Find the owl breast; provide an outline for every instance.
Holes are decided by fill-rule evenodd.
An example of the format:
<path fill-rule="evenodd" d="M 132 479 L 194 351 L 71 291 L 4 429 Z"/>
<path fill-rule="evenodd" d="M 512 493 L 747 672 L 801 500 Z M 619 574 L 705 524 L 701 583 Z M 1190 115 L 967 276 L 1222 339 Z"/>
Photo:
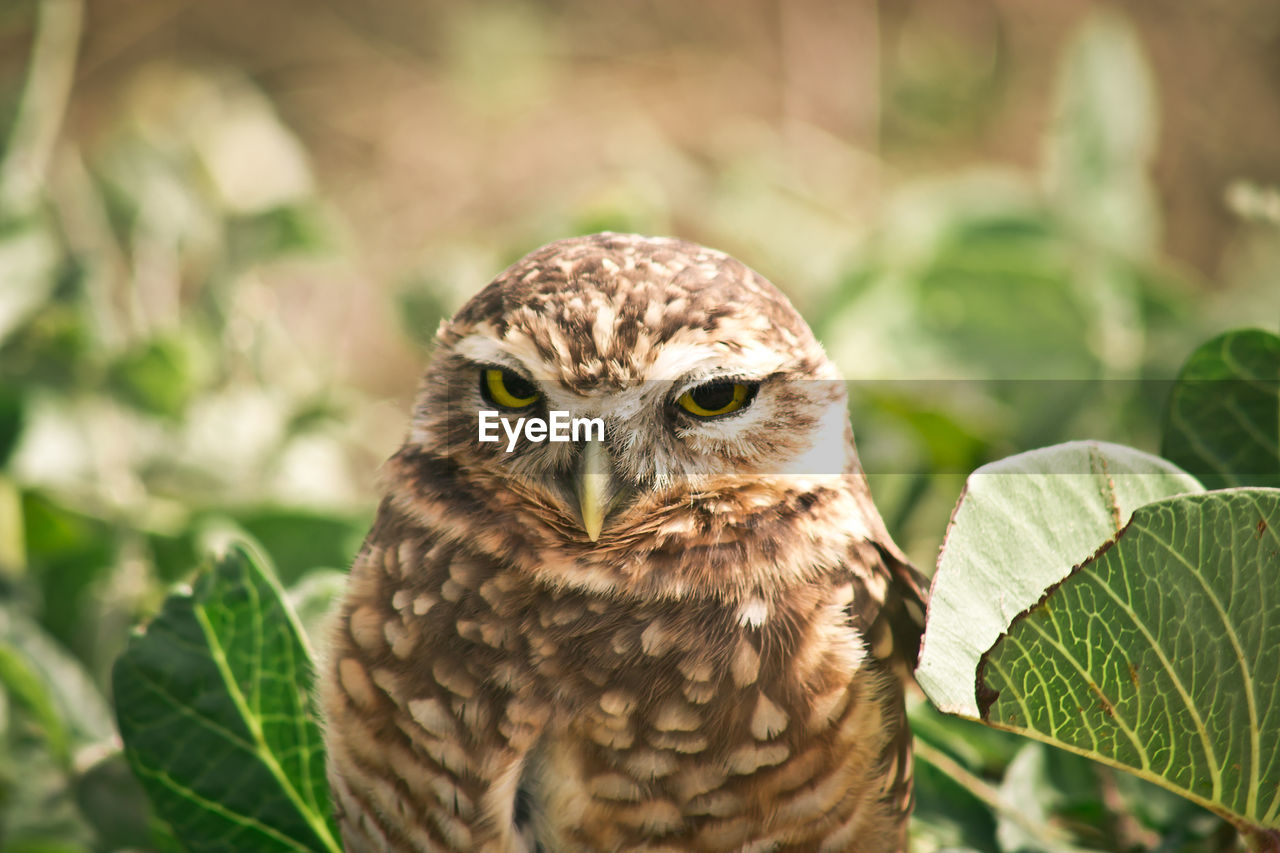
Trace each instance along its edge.
<path fill-rule="evenodd" d="M 524 783 L 531 794 L 533 834 L 550 850 L 604 850 L 670 843 L 683 850 L 796 849 L 895 849 L 901 814 L 882 789 L 887 754 L 901 709 L 881 669 L 867 657 L 845 609 L 855 591 L 847 578 L 827 577 L 774 602 L 689 600 L 661 605 L 605 599 L 585 593 L 533 591 L 536 612 L 527 624 L 532 668 L 555 687 L 558 708 L 533 757 Z"/>

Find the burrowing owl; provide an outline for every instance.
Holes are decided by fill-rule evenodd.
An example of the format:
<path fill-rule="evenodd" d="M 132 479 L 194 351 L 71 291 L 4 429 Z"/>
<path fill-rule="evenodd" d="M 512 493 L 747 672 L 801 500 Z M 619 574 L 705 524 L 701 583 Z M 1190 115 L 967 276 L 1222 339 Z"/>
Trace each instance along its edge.
<path fill-rule="evenodd" d="M 922 597 L 920 579 L 893 543 L 872 503 L 854 448 L 842 383 L 806 324 L 772 284 L 727 255 L 677 240 L 605 234 L 549 244 L 511 266 L 442 327 L 404 445 L 386 466 L 386 497 L 352 572 L 322 679 L 330 779 L 344 839 L 349 851 L 898 850 L 904 846 L 912 772 L 901 679 L 918 645 Z"/>

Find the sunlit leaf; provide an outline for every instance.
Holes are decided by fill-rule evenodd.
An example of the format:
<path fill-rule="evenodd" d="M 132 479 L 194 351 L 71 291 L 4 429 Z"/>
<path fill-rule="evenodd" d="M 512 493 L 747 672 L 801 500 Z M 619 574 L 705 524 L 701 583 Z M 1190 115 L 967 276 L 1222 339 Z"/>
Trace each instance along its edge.
<path fill-rule="evenodd" d="M 1170 495 L 1203 490 L 1195 479 L 1164 460 L 1127 447 L 1099 442 L 1073 442 L 1024 453 L 981 467 L 971 475 L 950 525 L 933 582 L 927 625 L 917 678 L 932 700 L 945 712 L 978 717 L 973 677 L 979 659 L 1018 613 L 1035 603 L 1045 591 L 1117 533 L 1139 505 Z"/>
<path fill-rule="evenodd" d="M 145 632 L 135 636 L 115 667 L 113 678 L 118 719 L 128 758 L 160 814 L 191 851 L 339 851 L 328 803 L 322 746 L 310 694 L 312 664 L 301 631 L 274 578 L 246 549 L 236 546 L 198 577 L 193 591 L 174 593 Z"/>
<path fill-rule="evenodd" d="M 1280 753 L 1275 748 L 1280 732 L 1280 489 L 1244 489 L 1175 496 L 1139 507 L 1118 536 L 1018 617 L 982 660 L 976 676 L 979 711 L 985 720 L 1129 770 L 1236 820 L 1267 828 L 1280 828 Z"/>

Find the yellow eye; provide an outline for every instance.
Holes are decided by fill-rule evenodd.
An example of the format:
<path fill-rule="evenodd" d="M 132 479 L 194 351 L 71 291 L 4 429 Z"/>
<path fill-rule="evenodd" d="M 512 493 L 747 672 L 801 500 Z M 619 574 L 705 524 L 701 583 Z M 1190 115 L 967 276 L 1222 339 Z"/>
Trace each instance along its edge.
<path fill-rule="evenodd" d="M 736 382 L 714 381 L 697 387 L 685 392 L 677 399 L 677 403 L 686 411 L 700 418 L 711 418 L 736 412 L 750 403 L 759 385 Z"/>
<path fill-rule="evenodd" d="M 528 407 L 537 401 L 540 395 L 537 389 L 532 383 L 510 370 L 494 368 L 486 368 L 481 371 L 481 395 L 489 402 L 507 409 L 519 409 Z"/>

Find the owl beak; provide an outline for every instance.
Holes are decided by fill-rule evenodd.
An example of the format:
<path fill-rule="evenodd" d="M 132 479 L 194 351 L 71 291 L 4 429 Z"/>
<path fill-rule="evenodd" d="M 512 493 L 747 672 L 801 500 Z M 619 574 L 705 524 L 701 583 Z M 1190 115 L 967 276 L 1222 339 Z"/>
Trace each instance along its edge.
<path fill-rule="evenodd" d="M 584 529 L 592 542 L 598 541 L 605 518 L 611 508 L 614 488 L 612 483 L 610 457 L 602 442 L 589 441 L 584 445 L 578 467 L 576 489 Z"/>

